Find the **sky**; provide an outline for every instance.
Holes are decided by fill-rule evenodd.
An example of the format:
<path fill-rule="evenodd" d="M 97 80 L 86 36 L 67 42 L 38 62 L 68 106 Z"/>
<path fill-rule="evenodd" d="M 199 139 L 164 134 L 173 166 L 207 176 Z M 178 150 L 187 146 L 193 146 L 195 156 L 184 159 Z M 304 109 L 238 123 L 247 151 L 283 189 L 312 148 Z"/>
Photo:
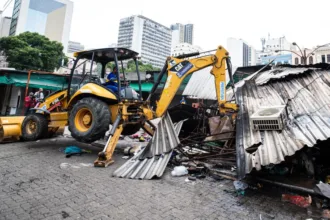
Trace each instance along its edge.
<path fill-rule="evenodd" d="M 73 0 L 74 4 L 74 9 L 70 36 L 70 40 L 79 42 L 85 45 L 86 49 L 106 47 L 113 43 L 117 43 L 117 38 L 120 19 L 134 15 L 140 14 L 168 27 L 174 23 L 190 23 L 194 24 L 194 44 L 199 46 L 206 50 L 214 49 L 219 45 L 226 47 L 226 39 L 229 37 L 239 38 L 258 49 L 262 48 L 260 38 L 267 38 L 269 33 L 272 38 L 285 36 L 289 42 L 297 42 L 300 47 L 311 47 L 327 43 L 330 43 L 330 28 L 329 30 L 330 19 L 329 12 L 330 4 L 330 0 L 278 0 L 274 1 L 264 0 L 209 0 L 207 1 L 187 0 Z M 1 7 L 6 0 L 0 0 Z"/>

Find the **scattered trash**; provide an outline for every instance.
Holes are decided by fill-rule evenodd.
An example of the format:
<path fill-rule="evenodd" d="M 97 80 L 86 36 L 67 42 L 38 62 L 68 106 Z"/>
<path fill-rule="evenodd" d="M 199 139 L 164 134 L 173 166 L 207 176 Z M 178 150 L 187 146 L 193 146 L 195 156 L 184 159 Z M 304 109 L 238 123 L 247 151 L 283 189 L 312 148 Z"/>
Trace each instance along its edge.
<path fill-rule="evenodd" d="M 267 213 L 263 213 L 258 216 L 260 217 L 258 218 L 263 219 L 262 216 L 268 217 L 266 218 L 268 219 L 275 219 L 275 215 L 272 215 Z"/>
<path fill-rule="evenodd" d="M 196 181 L 196 177 L 194 176 L 188 176 L 188 179 L 192 181 Z"/>
<path fill-rule="evenodd" d="M 57 140 L 58 139 L 54 138 L 50 140 L 52 142 L 56 142 Z"/>
<path fill-rule="evenodd" d="M 37 143 L 41 141 L 39 140 L 36 141 Z"/>
<path fill-rule="evenodd" d="M 122 159 L 129 159 L 129 156 L 123 156 Z"/>
<path fill-rule="evenodd" d="M 172 176 L 183 176 L 188 174 L 188 171 L 186 167 L 182 166 L 177 166 L 173 168 L 175 169 L 171 172 Z"/>
<path fill-rule="evenodd" d="M 330 210 L 328 209 L 324 209 L 322 212 L 322 217 L 328 219 L 330 219 Z"/>
<path fill-rule="evenodd" d="M 61 163 L 60 166 L 61 169 L 70 169 L 68 168 L 78 169 L 82 167 L 92 167 L 95 166 L 91 163 L 79 163 L 75 165 L 74 164 L 66 163 Z"/>
<path fill-rule="evenodd" d="M 186 177 L 185 182 L 189 182 L 191 181 L 187 178 Z"/>
<path fill-rule="evenodd" d="M 142 135 L 139 139 L 139 142 L 145 142 L 145 139 Z"/>
<path fill-rule="evenodd" d="M 316 185 L 316 186 L 325 197 L 330 198 L 330 185 L 326 183 L 324 183 L 320 181 L 320 183 Z"/>
<path fill-rule="evenodd" d="M 244 190 L 248 188 L 248 184 L 245 183 L 241 181 L 234 181 L 233 183 L 236 190 Z"/>
<path fill-rule="evenodd" d="M 282 201 L 285 202 L 289 202 L 296 205 L 300 207 L 306 208 L 310 206 L 312 202 L 312 200 L 311 196 L 305 197 L 297 195 L 283 194 L 282 195 Z"/>
<path fill-rule="evenodd" d="M 79 156 L 84 153 L 91 153 L 91 151 L 82 149 L 76 146 L 69 146 L 65 148 L 66 149 L 61 148 L 58 150 L 66 154 L 66 158 L 68 158 L 74 155 L 79 155 Z"/>
<path fill-rule="evenodd" d="M 325 182 L 326 183 L 330 184 L 330 175 L 328 175 L 327 177 L 326 175 Z"/>
<path fill-rule="evenodd" d="M 63 211 L 62 212 L 62 218 L 64 218 L 64 219 L 70 216 L 67 212 Z"/>
<path fill-rule="evenodd" d="M 207 178 L 205 177 L 207 176 L 203 174 L 200 174 L 196 175 L 196 178 L 201 179 Z"/>
<path fill-rule="evenodd" d="M 71 168 L 78 169 L 81 167 L 67 163 L 61 163 L 60 166 L 61 169 L 66 169 Z"/>
<path fill-rule="evenodd" d="M 142 148 L 142 146 L 140 145 L 136 145 L 134 146 L 126 147 L 124 150 L 124 154 L 125 156 L 129 156 L 136 155 L 136 153 L 140 151 Z"/>

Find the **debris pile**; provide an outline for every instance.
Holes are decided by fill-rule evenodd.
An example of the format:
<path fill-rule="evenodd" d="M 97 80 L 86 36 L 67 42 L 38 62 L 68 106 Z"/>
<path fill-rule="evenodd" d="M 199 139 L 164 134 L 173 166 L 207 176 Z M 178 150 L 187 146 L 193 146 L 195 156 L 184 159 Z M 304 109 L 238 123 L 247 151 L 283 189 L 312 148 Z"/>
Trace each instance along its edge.
<path fill-rule="evenodd" d="M 176 148 L 175 147 L 172 163 L 177 166 L 182 165 L 188 168 L 189 173 L 197 171 L 204 176 L 207 173 L 231 179 L 235 179 L 236 161 L 235 138 L 235 132 L 232 119 L 227 116 L 223 117 L 217 116 L 216 108 L 211 106 L 207 106 L 199 102 L 196 108 L 182 105 L 171 108 L 169 112 L 174 123 L 182 123 L 182 126 L 179 132 L 180 145 Z"/>

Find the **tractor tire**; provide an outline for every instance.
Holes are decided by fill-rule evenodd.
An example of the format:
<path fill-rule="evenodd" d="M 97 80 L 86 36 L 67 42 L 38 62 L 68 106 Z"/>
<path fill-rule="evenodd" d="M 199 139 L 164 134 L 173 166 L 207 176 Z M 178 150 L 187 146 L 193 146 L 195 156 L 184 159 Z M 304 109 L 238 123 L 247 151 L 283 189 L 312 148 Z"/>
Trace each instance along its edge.
<path fill-rule="evenodd" d="M 46 117 L 44 115 L 34 113 L 36 114 L 31 114 L 25 117 L 22 124 L 22 139 L 26 141 L 33 141 L 44 138 L 47 136 L 48 128 L 48 121 Z"/>
<path fill-rule="evenodd" d="M 69 115 L 69 129 L 73 138 L 74 138 L 78 141 L 87 143 L 91 143 L 104 137 L 106 132 L 109 130 L 109 126 L 111 118 L 111 114 L 108 105 L 104 102 L 98 99 L 89 97 L 88 98 L 84 98 L 78 101 L 73 107 Z"/>

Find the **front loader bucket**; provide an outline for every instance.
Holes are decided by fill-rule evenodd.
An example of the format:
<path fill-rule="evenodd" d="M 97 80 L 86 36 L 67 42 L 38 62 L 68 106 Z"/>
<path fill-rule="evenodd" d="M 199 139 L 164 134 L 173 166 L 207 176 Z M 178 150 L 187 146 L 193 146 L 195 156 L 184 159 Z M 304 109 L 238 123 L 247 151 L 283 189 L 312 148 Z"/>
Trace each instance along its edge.
<path fill-rule="evenodd" d="M 24 119 L 24 116 L 7 116 L 3 117 L 0 117 L 0 142 L 14 140 L 19 140 L 19 139 L 21 135 L 21 126 Z"/>

